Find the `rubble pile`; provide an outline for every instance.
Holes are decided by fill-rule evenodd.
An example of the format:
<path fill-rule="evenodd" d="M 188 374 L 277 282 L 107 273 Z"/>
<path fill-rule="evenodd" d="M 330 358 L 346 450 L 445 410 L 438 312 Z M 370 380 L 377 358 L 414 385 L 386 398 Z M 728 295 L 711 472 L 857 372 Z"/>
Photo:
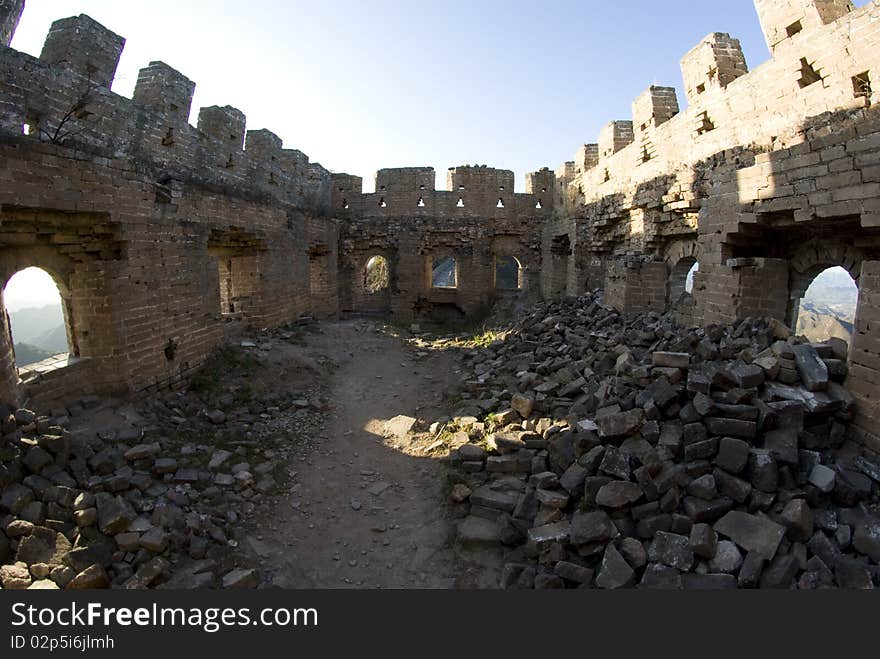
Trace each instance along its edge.
<path fill-rule="evenodd" d="M 172 392 L 143 402 L 135 408 L 130 402 L 109 410 L 105 401 L 90 397 L 40 416 L 29 410 L 0 408 L 0 587 L 5 589 L 162 588 L 254 588 L 265 580 L 238 548 L 249 540 L 242 523 L 295 475 L 287 470 L 290 450 L 303 448 L 295 439 L 316 435 L 322 423 L 323 402 L 315 397 L 297 398 L 272 392 L 257 395 L 234 379 L 232 369 L 219 366 L 226 373 L 206 391 Z M 96 431 L 90 421 L 108 414 L 124 422 Z M 244 341 L 245 349 L 256 353 L 272 347 Z"/>
<path fill-rule="evenodd" d="M 880 467 L 875 456 L 853 440 L 848 424 L 854 412 L 854 401 L 842 385 L 847 369 L 845 341 L 810 344 L 792 335 L 782 323 L 766 319 L 747 319 L 732 327 L 677 328 L 672 315 L 644 314 L 628 318 L 603 305 L 596 293 L 578 299 L 541 305 L 502 339 L 465 355 L 467 381 L 461 409 L 445 429 L 458 469 L 451 497 L 467 508 L 457 530 L 462 546 L 505 548 L 502 588 L 628 587 L 689 589 L 871 587 L 880 584 Z"/>

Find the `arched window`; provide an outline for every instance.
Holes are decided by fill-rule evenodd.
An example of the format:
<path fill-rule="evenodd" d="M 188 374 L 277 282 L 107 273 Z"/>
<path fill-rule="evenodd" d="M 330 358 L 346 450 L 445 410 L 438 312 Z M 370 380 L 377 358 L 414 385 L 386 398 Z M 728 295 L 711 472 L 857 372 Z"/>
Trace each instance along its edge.
<path fill-rule="evenodd" d="M 669 303 L 674 304 L 680 300 L 683 295 L 693 293 L 694 285 L 694 275 L 699 269 L 699 264 L 693 256 L 687 256 L 680 259 L 671 269 L 669 279 Z"/>
<path fill-rule="evenodd" d="M 694 262 L 687 274 L 685 282 L 685 292 L 689 294 L 693 294 L 695 274 L 699 271 L 699 262 Z"/>
<path fill-rule="evenodd" d="M 849 342 L 853 334 L 856 308 L 858 303 L 859 291 L 857 284 L 844 268 L 835 266 L 820 271 L 812 280 L 800 299 L 794 326 L 796 334 L 806 336 L 809 340 L 818 342 L 833 338 L 839 338 Z M 792 295 L 799 295 L 801 291 L 793 290 Z"/>
<path fill-rule="evenodd" d="M 389 287 L 390 279 L 388 262 L 386 258 L 380 255 L 376 255 L 368 259 L 365 267 L 364 278 L 364 285 L 367 293 L 374 294 L 385 290 Z"/>
<path fill-rule="evenodd" d="M 513 291 L 522 289 L 522 267 L 520 262 L 514 256 L 501 256 L 496 258 L 495 263 L 495 285 L 496 289 Z"/>
<path fill-rule="evenodd" d="M 435 260 L 432 265 L 432 287 L 442 289 L 453 289 L 457 288 L 457 265 L 456 260 L 453 256 L 449 256 Z"/>
<path fill-rule="evenodd" d="M 54 279 L 45 271 L 35 267 L 30 267 L 15 273 L 7 282 L 3 292 L 3 298 L 8 316 L 17 367 L 21 368 L 60 355 L 65 355 L 70 352 L 63 300 Z"/>

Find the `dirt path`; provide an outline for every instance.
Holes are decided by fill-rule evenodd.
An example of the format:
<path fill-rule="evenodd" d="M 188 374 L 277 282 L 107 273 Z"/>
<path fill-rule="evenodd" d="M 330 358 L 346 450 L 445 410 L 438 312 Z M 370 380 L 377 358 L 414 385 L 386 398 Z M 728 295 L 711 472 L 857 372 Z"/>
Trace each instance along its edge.
<path fill-rule="evenodd" d="M 309 455 L 293 457 L 288 470 L 295 473 L 290 493 L 281 499 L 247 542 L 274 585 L 286 588 L 380 587 L 385 588 L 453 588 L 461 571 L 450 544 L 454 526 L 445 501 L 445 469 L 440 461 L 420 456 L 404 434 L 387 436 L 392 429 L 385 423 L 401 414 L 430 420 L 441 416 L 444 390 L 456 379 L 454 358 L 450 354 L 434 351 L 421 354 L 403 341 L 378 331 L 379 326 L 369 320 L 322 324 L 319 332 L 309 335 L 305 351 L 312 358 L 328 357 L 340 365 L 330 377 L 329 396 L 333 406 L 326 428 Z"/>

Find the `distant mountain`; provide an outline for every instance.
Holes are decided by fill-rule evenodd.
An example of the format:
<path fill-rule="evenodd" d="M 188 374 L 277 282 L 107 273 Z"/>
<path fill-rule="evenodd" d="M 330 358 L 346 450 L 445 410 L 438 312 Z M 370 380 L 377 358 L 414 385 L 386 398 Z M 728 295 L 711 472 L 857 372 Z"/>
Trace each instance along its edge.
<path fill-rule="evenodd" d="M 51 352 L 51 354 L 56 354 L 68 352 L 69 348 L 67 338 L 67 332 L 64 323 L 48 330 L 31 341 L 32 345 Z"/>
<path fill-rule="evenodd" d="M 62 307 L 58 304 L 45 306 L 37 308 L 28 308 L 15 311 L 9 313 L 13 336 L 15 342 L 36 344 L 36 339 L 65 325 Z"/>
<path fill-rule="evenodd" d="M 834 337 L 850 342 L 855 327 L 852 322 L 843 317 L 836 311 L 828 307 L 820 307 L 809 302 L 803 301 L 798 316 L 796 334 L 805 336 L 812 341 L 821 341 Z"/>
<path fill-rule="evenodd" d="M 41 361 L 50 357 L 58 353 L 48 351 L 27 343 L 16 343 L 14 346 L 16 366 L 21 367 Z"/>
<path fill-rule="evenodd" d="M 16 364 L 20 367 L 40 361 L 54 355 L 68 352 L 67 334 L 61 305 L 49 305 L 37 308 L 28 308 L 9 312 L 16 358 Z"/>
<path fill-rule="evenodd" d="M 833 337 L 840 338 L 849 342 L 854 331 L 855 313 L 858 300 L 858 288 L 847 271 L 838 266 L 825 271 L 814 279 L 801 302 L 796 333 L 804 336 L 813 341 L 820 341 Z"/>
<path fill-rule="evenodd" d="M 816 277 L 808 289 L 803 299 L 803 303 L 818 312 L 830 313 L 850 323 L 854 322 L 855 311 L 858 299 L 858 289 L 851 277 L 844 268 L 831 268 Z"/>

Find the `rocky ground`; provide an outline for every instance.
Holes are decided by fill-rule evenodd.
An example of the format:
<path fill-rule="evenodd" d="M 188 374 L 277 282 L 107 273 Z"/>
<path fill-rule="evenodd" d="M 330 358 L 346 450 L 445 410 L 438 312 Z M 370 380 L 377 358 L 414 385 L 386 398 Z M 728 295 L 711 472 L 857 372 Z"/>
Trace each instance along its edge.
<path fill-rule="evenodd" d="M 256 516 L 248 542 L 274 584 L 283 587 L 331 588 L 336 587 L 453 588 L 461 571 L 452 545 L 455 531 L 446 502 L 446 469 L 435 454 L 434 437 L 420 431 L 426 422 L 443 414 L 443 403 L 457 376 L 454 355 L 405 342 L 374 323 L 326 324 L 310 339 L 310 349 L 337 355 L 337 367 L 330 382 L 332 406 L 325 418 L 325 426 L 315 450 L 293 459 L 293 483 L 286 494 Z"/>
<path fill-rule="evenodd" d="M 880 583 L 880 466 L 851 436 L 852 399 L 840 384 L 846 375 L 845 343 L 810 344 L 793 337 L 780 324 L 756 319 L 729 327 L 681 330 L 666 316 L 621 317 L 590 295 L 518 313 L 520 321 L 505 331 L 442 337 L 365 320 L 300 324 L 243 338 L 222 349 L 184 390 L 132 400 L 85 399 L 41 414 L 25 409 L 0 411 L 0 584 L 4 588 L 574 588 L 872 587 Z"/>
<path fill-rule="evenodd" d="M 438 414 L 457 376 L 453 354 L 400 339 L 392 329 L 368 320 L 308 325 L 254 335 L 222 349 L 187 389 L 137 401 L 86 399 L 41 415 L 25 409 L 4 413 L 0 502 L 0 584 L 4 588 L 74 588 L 437 587 L 467 584 L 469 561 L 453 553 L 454 529 L 446 503 L 447 477 L 434 437 L 419 430 Z"/>
<path fill-rule="evenodd" d="M 462 440 L 456 451 L 461 475 L 452 494 L 470 514 L 459 524 L 459 542 L 471 546 L 506 547 L 507 555 L 500 585 L 505 588 L 633 587 L 686 589 L 747 588 L 872 588 L 880 583 L 880 470 L 876 457 L 854 442 L 849 426 L 854 401 L 841 384 L 846 374 L 846 344 L 838 339 L 814 345 L 793 337 L 781 323 L 751 318 L 735 326 L 687 330 L 675 327 L 670 317 L 650 314 L 624 318 L 589 295 L 578 300 L 543 305 L 485 349 L 468 353 L 467 389 L 457 416 L 449 426 Z"/>

